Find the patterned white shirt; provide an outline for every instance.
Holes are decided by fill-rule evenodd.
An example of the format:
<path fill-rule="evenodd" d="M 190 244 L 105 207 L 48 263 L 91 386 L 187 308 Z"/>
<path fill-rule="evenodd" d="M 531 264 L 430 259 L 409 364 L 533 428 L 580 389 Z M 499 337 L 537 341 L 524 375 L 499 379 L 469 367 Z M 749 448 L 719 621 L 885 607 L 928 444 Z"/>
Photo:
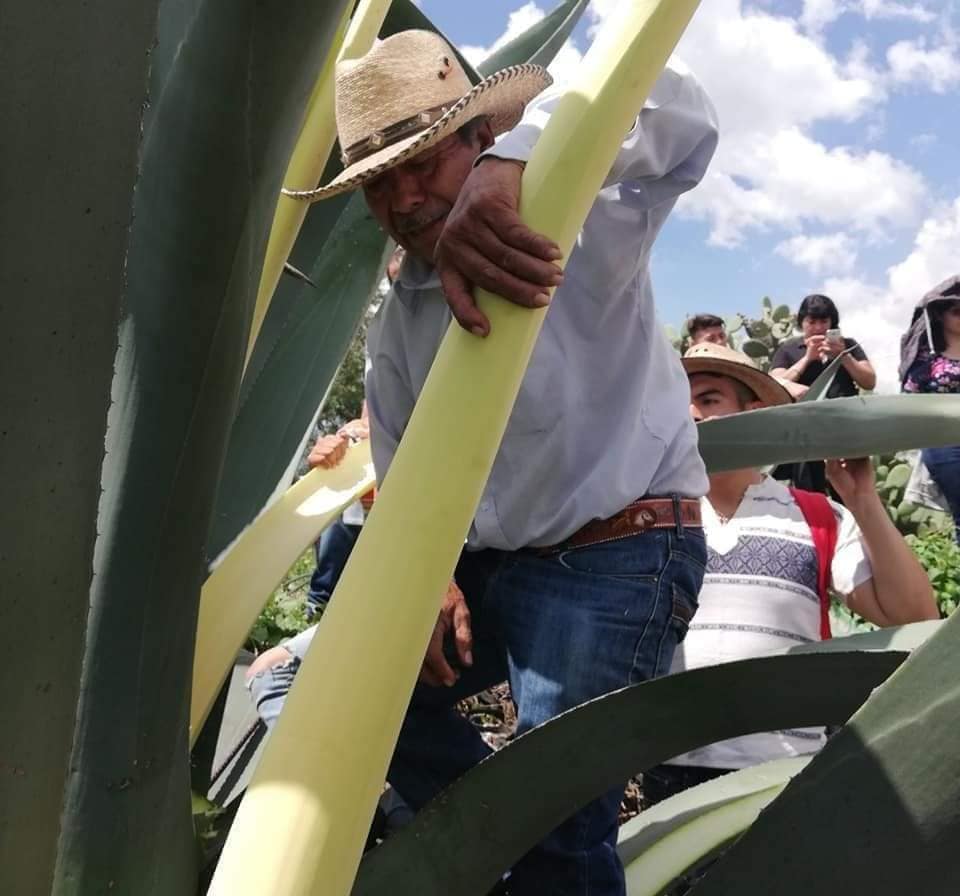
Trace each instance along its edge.
<path fill-rule="evenodd" d="M 748 489 L 735 515 L 723 524 L 707 499 L 701 500 L 704 529 L 708 548 L 707 570 L 699 597 L 699 607 L 684 641 L 677 647 L 671 673 L 757 656 L 790 646 L 820 640 L 820 602 L 817 590 L 817 558 L 808 524 L 786 485 L 769 477 Z M 816 752 L 825 741 L 822 727 L 757 734 L 724 741 L 674 758 L 672 764 L 735 769 L 774 759 Z M 846 597 L 858 586 L 873 577 L 859 528 L 848 510 L 831 501 L 840 529 L 831 568 L 833 590 Z"/>
<path fill-rule="evenodd" d="M 627 137 L 579 235 L 541 331 L 467 540 L 470 547 L 510 550 L 560 542 L 594 518 L 607 518 L 644 494 L 704 495 L 707 482 L 689 412 L 689 387 L 683 369 L 656 316 L 649 271 L 652 244 L 679 195 L 695 186 L 704 174 L 717 142 L 716 114 L 704 91 L 689 73 L 673 68 L 665 70 Z M 382 483 L 451 318 L 434 268 L 409 256 L 367 335 L 372 366 L 366 385 L 374 463 Z M 501 138 L 491 152 L 499 157 L 526 160 L 556 104 L 558 91 L 547 91 L 529 106 L 519 126 Z"/>

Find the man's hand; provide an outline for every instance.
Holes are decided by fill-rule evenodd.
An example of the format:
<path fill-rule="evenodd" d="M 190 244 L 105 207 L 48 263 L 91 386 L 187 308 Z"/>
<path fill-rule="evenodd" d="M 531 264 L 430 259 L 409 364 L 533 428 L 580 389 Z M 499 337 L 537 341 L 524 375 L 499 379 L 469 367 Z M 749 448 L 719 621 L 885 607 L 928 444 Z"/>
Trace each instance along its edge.
<path fill-rule="evenodd" d="M 816 361 L 821 360 L 822 355 L 824 354 L 826 341 L 824 336 L 819 335 L 809 337 L 806 341 L 806 354 L 805 356 L 808 361 Z"/>
<path fill-rule="evenodd" d="M 562 269 L 554 263 L 562 257 L 559 247 L 551 240 L 530 230 L 519 217 L 518 209 L 523 166 L 517 162 L 487 157 L 472 170 L 461 190 L 437 243 L 435 262 L 449 307 L 460 325 L 479 336 L 489 335 L 489 320 L 476 306 L 472 293 L 473 286 L 479 286 L 522 306 L 533 308 L 547 306 L 550 300 L 549 290 L 563 282 Z"/>
<path fill-rule="evenodd" d="M 455 582 L 451 581 L 448 587 L 440 613 L 428 646 L 419 678 L 426 684 L 437 687 L 442 685 L 451 686 L 455 684 L 460 674 L 450 666 L 444 654 L 444 643 L 448 633 L 452 630 L 458 658 L 462 665 L 468 667 L 472 665 L 472 634 L 469 610 L 463 594 Z"/>
<path fill-rule="evenodd" d="M 337 435 L 356 441 L 361 441 L 369 439 L 369 427 L 368 422 L 362 419 L 356 419 L 345 424 L 338 430 Z"/>
<path fill-rule="evenodd" d="M 319 466 L 326 469 L 334 468 L 343 460 L 349 444 L 349 440 L 345 436 L 339 434 L 323 436 L 319 438 L 308 455 L 307 462 L 311 469 Z"/>
<path fill-rule="evenodd" d="M 878 500 L 874 470 L 870 458 L 860 458 L 849 460 L 826 460 L 827 478 L 846 506 L 853 512 L 864 501 Z"/>

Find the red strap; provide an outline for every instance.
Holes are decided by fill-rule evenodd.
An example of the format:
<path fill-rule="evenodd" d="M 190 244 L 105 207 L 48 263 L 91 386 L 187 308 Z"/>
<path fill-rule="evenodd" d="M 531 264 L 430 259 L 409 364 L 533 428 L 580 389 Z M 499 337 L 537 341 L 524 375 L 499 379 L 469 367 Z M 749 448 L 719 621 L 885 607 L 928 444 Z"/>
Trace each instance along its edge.
<path fill-rule="evenodd" d="M 820 600 L 821 620 L 821 639 L 825 640 L 831 638 L 830 617 L 829 619 L 830 601 L 829 587 L 831 579 L 831 566 L 838 538 L 838 523 L 830 502 L 824 494 L 791 488 L 790 491 L 799 507 L 810 529 L 817 557 L 818 568 L 817 585 Z"/>

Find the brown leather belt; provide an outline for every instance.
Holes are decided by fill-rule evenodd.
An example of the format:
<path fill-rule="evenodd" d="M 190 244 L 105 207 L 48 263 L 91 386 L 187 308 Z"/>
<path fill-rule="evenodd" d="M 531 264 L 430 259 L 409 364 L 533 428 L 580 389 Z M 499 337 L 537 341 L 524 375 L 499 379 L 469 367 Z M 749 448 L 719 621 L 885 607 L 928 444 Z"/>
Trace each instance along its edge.
<path fill-rule="evenodd" d="M 607 519 L 591 521 L 563 542 L 552 546 L 532 548 L 535 553 L 542 555 L 554 554 L 567 550 L 621 539 L 653 529 L 684 527 L 698 527 L 702 525 L 699 499 L 664 497 L 646 497 L 633 502 L 618 513 Z"/>

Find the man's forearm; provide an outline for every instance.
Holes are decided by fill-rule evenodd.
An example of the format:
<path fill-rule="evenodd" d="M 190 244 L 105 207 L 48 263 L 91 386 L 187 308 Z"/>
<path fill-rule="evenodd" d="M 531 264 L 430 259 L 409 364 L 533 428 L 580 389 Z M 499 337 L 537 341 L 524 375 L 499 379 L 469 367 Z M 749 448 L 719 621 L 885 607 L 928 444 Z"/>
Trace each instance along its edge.
<path fill-rule="evenodd" d="M 848 507 L 860 528 L 873 571 L 873 583 L 878 605 L 884 616 L 886 624 L 896 625 L 928 619 L 937 619 L 939 614 L 927 574 L 903 537 L 891 521 L 879 497 L 875 493 Z"/>

